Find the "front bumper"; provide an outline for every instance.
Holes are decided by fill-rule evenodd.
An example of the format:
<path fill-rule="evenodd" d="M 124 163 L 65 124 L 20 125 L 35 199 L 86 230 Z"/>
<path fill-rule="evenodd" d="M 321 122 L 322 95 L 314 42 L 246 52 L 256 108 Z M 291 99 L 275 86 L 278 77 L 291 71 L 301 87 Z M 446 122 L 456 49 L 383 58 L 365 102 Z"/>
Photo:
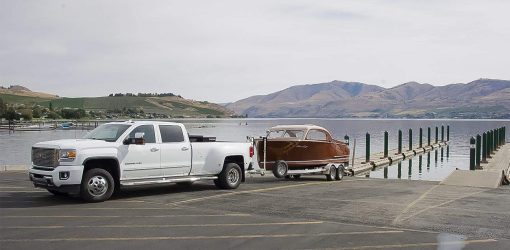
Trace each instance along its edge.
<path fill-rule="evenodd" d="M 81 165 L 76 166 L 59 166 L 54 169 L 50 171 L 43 170 L 39 169 L 35 169 L 34 166 L 29 170 L 29 178 L 33 183 L 35 187 L 43 188 L 62 192 L 71 193 L 78 193 L 80 186 L 84 167 Z"/>

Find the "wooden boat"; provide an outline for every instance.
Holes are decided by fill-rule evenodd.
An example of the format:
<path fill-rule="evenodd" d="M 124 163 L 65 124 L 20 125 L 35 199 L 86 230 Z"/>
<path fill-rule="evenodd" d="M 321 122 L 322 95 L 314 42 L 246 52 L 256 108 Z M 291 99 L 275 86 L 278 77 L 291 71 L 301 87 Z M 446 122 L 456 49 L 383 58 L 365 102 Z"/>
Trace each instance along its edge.
<path fill-rule="evenodd" d="M 299 173 L 308 173 L 317 172 L 331 174 L 329 170 L 326 166 L 334 166 L 336 172 L 335 174 L 337 179 L 342 178 L 338 176 L 339 166 L 343 167 L 348 165 L 349 157 L 349 148 L 346 143 L 333 138 L 328 130 L 322 127 L 314 125 L 281 125 L 270 128 L 267 133 L 266 141 L 264 144 L 264 138 L 254 140 L 255 146 L 257 150 L 258 166 L 265 166 L 265 169 L 272 171 L 275 176 L 279 178 L 290 176 L 299 177 Z"/>

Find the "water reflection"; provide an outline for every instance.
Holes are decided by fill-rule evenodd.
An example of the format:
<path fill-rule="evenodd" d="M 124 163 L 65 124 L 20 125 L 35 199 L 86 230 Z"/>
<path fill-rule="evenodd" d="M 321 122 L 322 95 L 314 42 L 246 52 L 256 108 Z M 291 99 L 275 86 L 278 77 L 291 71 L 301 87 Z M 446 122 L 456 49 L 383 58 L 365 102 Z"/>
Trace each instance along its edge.
<path fill-rule="evenodd" d="M 408 168 L 408 179 L 411 179 L 412 175 L 412 158 L 409 159 Z"/>
<path fill-rule="evenodd" d="M 400 160 L 398 163 L 398 173 L 397 178 L 400 179 L 401 179 L 401 171 L 402 163 Z"/>
<path fill-rule="evenodd" d="M 430 152 L 431 151 L 427 152 L 427 172 L 431 171 L 430 170 Z"/>
<path fill-rule="evenodd" d="M 402 179 L 403 172 L 407 169 L 407 179 L 412 180 L 442 180 L 442 175 L 448 175 L 452 170 L 444 166 L 444 162 L 448 162 L 449 153 L 445 157 L 444 153 L 445 149 L 443 150 L 443 159 L 439 162 L 441 148 L 438 148 L 433 151 L 435 152 L 429 151 L 423 154 L 419 154 L 411 158 L 395 162 L 390 165 L 383 168 L 377 168 L 369 174 L 371 178 L 398 179 Z M 434 154 L 435 160 L 435 168 L 431 169 L 431 154 Z M 413 164 L 418 164 L 418 169 L 416 172 L 413 168 Z M 445 150 L 448 152 L 448 148 Z"/>
<path fill-rule="evenodd" d="M 445 148 L 441 148 L 441 162 L 443 162 L 443 149 Z"/>
<path fill-rule="evenodd" d="M 422 155 L 419 155 L 419 164 L 418 162 L 419 166 L 419 174 L 421 177 L 422 171 Z"/>

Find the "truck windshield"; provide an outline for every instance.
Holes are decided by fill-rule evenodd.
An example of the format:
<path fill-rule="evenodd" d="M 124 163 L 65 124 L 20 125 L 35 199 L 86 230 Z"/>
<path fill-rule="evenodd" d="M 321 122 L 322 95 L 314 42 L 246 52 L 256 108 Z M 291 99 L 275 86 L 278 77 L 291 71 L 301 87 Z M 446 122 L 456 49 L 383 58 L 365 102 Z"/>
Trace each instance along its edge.
<path fill-rule="evenodd" d="M 117 140 L 131 125 L 125 124 L 104 124 L 100 126 L 93 130 L 83 137 L 84 139 L 88 139 L 103 140 L 113 142 Z"/>

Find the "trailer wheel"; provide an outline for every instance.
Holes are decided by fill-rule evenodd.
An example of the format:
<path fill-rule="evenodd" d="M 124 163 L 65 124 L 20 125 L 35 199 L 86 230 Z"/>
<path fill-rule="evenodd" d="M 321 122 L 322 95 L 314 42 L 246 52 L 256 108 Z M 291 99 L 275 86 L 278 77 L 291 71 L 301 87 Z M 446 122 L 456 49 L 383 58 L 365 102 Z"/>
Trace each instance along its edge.
<path fill-rule="evenodd" d="M 337 172 L 335 178 L 337 180 L 342 180 L 345 173 L 344 173 L 345 171 L 343 166 L 339 166 L 337 170 Z"/>
<path fill-rule="evenodd" d="M 334 181 L 336 179 L 337 173 L 337 168 L 333 165 L 329 167 L 331 168 L 330 169 L 329 174 L 326 174 L 327 181 Z"/>
<path fill-rule="evenodd" d="M 288 167 L 287 163 L 284 161 L 276 161 L 275 165 L 273 168 L 273 175 L 277 178 L 283 178 L 287 175 Z"/>
<path fill-rule="evenodd" d="M 114 191 L 114 187 L 115 183 L 110 173 L 104 169 L 94 168 L 87 171 L 84 175 L 81 184 L 80 193 L 80 197 L 84 200 L 88 202 L 101 202 L 106 200 L 110 198 Z"/>
<path fill-rule="evenodd" d="M 218 179 L 214 181 L 215 185 L 219 188 L 224 189 L 235 189 L 240 185 L 242 178 L 242 173 L 241 169 L 238 164 L 234 163 L 227 163 L 224 168 L 222 172 L 218 175 Z"/>

